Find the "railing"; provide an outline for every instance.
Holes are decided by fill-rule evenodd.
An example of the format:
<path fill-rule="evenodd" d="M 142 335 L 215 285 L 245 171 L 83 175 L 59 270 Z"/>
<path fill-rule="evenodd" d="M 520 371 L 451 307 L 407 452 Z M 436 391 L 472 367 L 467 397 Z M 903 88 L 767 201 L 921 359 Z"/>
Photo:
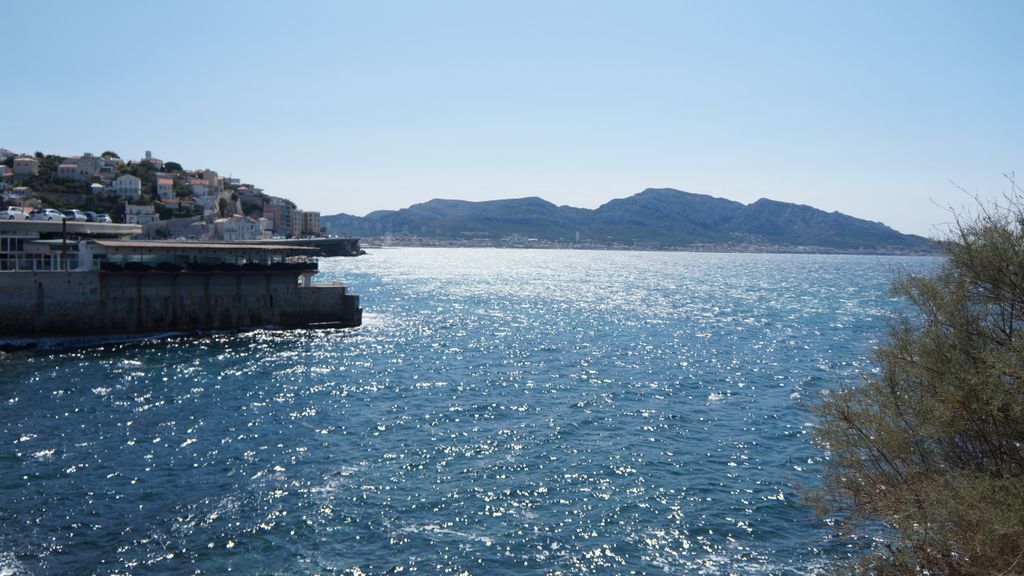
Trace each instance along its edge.
<path fill-rule="evenodd" d="M 37 272 L 60 271 L 73 271 L 79 268 L 79 257 L 74 252 L 62 258 L 59 254 L 23 254 L 0 254 L 0 272 Z"/>

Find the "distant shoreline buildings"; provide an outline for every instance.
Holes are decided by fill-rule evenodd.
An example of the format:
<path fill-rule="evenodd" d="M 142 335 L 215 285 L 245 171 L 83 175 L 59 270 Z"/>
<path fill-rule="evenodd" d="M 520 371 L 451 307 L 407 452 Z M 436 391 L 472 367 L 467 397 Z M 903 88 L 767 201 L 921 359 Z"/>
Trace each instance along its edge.
<path fill-rule="evenodd" d="M 186 169 L 177 163 L 160 160 L 147 150 L 140 160 L 124 160 L 116 153 L 107 151 L 98 155 L 88 152 L 78 156 L 61 156 L 40 153 L 22 154 L 0 147 L 0 193 L 4 206 L 18 206 L 28 211 L 39 208 L 76 209 L 110 214 L 116 222 L 142 225 L 142 238 L 245 241 L 272 238 L 303 238 L 323 236 L 319 212 L 298 209 L 294 202 L 284 197 L 267 195 L 261 188 L 233 177 L 225 177 L 210 169 Z"/>
<path fill-rule="evenodd" d="M 206 330 L 228 330 L 270 326 L 292 327 L 311 326 L 353 327 L 361 324 L 359 298 L 340 283 L 315 284 L 312 279 L 318 273 L 318 257 L 345 239 L 314 239 L 243 242 L 194 242 L 135 240 L 141 230 L 140 225 L 71 221 L 44 221 L 0 220 L 0 350 L 35 346 L 41 338 L 72 344 L 79 338 L 142 336 Z"/>

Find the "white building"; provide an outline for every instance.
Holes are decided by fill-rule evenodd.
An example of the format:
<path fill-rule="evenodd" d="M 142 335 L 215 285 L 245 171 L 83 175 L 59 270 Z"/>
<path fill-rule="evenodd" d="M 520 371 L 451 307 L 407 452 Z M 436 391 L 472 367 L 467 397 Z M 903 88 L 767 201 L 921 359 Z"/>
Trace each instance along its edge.
<path fill-rule="evenodd" d="M 104 160 L 89 153 L 85 153 L 82 155 L 65 158 L 62 164 L 75 164 L 78 168 L 77 179 L 81 181 L 87 180 L 88 178 L 98 176 L 104 164 Z"/>
<path fill-rule="evenodd" d="M 126 174 L 117 178 L 113 184 L 113 189 L 117 195 L 126 198 L 131 198 L 141 196 L 141 179 L 130 174 Z"/>
<path fill-rule="evenodd" d="M 208 196 L 196 196 L 196 203 L 203 207 L 203 216 L 209 216 L 215 214 L 219 209 L 217 199 L 216 197 Z"/>
<path fill-rule="evenodd" d="M 31 188 L 24 186 L 17 186 L 5 191 L 3 195 L 3 201 L 11 205 L 26 207 L 38 207 L 41 203 L 39 199 L 34 197 Z"/>
<path fill-rule="evenodd" d="M 90 193 L 93 195 L 97 195 L 103 193 L 106 189 L 106 187 L 99 183 L 95 183 L 90 185 Z"/>
<path fill-rule="evenodd" d="M 156 190 L 159 198 L 165 200 L 172 199 L 175 197 L 175 193 L 173 189 L 174 181 L 170 177 L 157 178 L 156 185 Z"/>
<path fill-rule="evenodd" d="M 117 167 L 105 164 L 100 168 L 99 175 L 100 179 L 105 182 L 112 182 L 116 175 Z"/>
<path fill-rule="evenodd" d="M 226 241 L 248 241 L 262 239 L 264 232 L 264 224 L 251 218 L 238 215 L 227 218 L 219 218 L 214 221 L 214 233 L 215 239 Z"/>
<path fill-rule="evenodd" d="M 57 172 L 56 176 L 58 179 L 80 181 L 85 179 L 80 176 L 78 165 L 73 163 L 62 163 L 57 168 Z"/>
<path fill-rule="evenodd" d="M 19 157 L 14 160 L 13 169 L 14 176 L 28 176 L 35 175 L 39 170 L 39 161 L 33 157 Z"/>
<path fill-rule="evenodd" d="M 153 205 L 127 205 L 125 213 L 125 223 L 130 224 L 136 224 L 145 225 L 159 220 L 158 216 Z"/>

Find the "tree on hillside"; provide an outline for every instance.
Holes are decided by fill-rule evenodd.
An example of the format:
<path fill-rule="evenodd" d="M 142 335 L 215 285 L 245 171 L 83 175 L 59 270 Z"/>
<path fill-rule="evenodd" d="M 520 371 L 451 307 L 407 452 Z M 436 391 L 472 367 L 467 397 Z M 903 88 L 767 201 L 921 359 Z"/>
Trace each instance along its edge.
<path fill-rule="evenodd" d="M 846 520 L 849 529 L 880 526 L 887 545 L 862 557 L 859 569 L 870 574 L 1024 574 L 1024 275 L 1024 195 L 1012 180 L 1013 194 L 1004 203 L 959 219 L 946 240 L 940 242 L 948 257 L 938 272 L 929 276 L 905 275 L 894 284 L 894 293 L 907 299 L 915 310 L 892 324 L 888 343 L 877 351 L 878 372 L 857 386 L 846 387 L 827 396 L 818 407 L 818 439 L 830 452 L 821 498 L 826 510 Z"/>
<path fill-rule="evenodd" d="M 183 172 L 183 167 L 179 163 L 173 162 L 165 162 L 162 169 L 166 172 Z"/>
<path fill-rule="evenodd" d="M 120 157 L 117 153 L 107 150 L 109 151 L 105 151 L 99 156 L 104 157 L 110 157 L 120 159 Z"/>

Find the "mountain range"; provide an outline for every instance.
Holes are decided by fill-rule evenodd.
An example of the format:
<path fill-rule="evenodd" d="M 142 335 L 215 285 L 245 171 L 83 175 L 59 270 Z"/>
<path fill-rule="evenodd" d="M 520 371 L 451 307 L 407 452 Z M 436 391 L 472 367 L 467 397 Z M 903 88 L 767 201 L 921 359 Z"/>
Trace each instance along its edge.
<path fill-rule="evenodd" d="M 398 210 L 379 210 L 362 217 L 343 214 L 322 217 L 321 222 L 332 234 L 368 237 L 391 235 L 415 236 L 422 239 L 487 241 L 496 243 L 507 238 L 527 238 L 556 243 L 661 248 L 684 248 L 699 245 L 726 248 L 734 247 L 864 252 L 926 252 L 933 249 L 931 241 L 919 236 L 903 234 L 881 223 L 859 219 L 837 212 L 826 212 L 809 206 L 764 199 L 746 205 L 736 201 L 672 189 L 648 189 L 629 197 L 612 200 L 593 210 L 557 205 L 537 197 L 474 202 L 461 200 L 435 199 Z"/>

